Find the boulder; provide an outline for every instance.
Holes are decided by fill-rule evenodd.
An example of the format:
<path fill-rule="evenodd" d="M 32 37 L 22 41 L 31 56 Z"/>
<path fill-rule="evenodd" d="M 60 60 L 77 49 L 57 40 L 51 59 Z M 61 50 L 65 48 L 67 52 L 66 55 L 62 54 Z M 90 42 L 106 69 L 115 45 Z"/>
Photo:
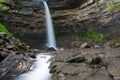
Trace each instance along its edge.
<path fill-rule="evenodd" d="M 5 77 L 6 75 L 6 78 L 11 77 L 9 76 L 13 77 L 17 76 L 23 73 L 28 71 L 33 63 L 34 62 L 30 57 L 26 55 L 26 56 L 22 54 L 13 53 L 13 54 L 8 55 L 0 64 L 0 79 L 2 80 L 4 76 Z"/>

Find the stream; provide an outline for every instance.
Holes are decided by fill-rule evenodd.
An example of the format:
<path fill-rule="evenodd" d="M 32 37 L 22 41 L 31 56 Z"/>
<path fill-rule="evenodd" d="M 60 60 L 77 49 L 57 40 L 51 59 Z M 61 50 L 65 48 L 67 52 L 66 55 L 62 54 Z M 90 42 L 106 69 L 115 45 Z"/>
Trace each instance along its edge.
<path fill-rule="evenodd" d="M 53 57 L 52 56 L 48 54 L 41 53 L 37 55 L 35 60 L 37 61 L 32 65 L 33 66 L 29 69 L 31 70 L 27 72 L 23 74 L 22 74 L 14 79 L 15 80 L 51 80 L 50 77 L 51 79 L 51 74 L 49 72 L 49 66 L 51 62 L 51 60 L 49 60 Z"/>

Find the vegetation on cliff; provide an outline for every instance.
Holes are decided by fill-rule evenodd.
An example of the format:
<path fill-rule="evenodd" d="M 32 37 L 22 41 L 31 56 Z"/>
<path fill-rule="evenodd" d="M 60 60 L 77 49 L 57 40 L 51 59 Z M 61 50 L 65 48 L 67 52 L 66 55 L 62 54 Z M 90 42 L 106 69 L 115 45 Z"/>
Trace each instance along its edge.
<path fill-rule="evenodd" d="M 7 34 L 11 34 L 10 33 L 3 24 L 0 23 L 0 32 L 3 32 Z"/>

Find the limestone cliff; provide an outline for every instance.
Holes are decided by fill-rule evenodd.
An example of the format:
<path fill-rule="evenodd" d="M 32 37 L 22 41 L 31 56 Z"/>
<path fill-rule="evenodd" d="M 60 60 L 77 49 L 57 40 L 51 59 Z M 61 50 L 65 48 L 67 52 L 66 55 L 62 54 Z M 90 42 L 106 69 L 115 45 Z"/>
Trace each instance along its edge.
<path fill-rule="evenodd" d="M 96 28 L 98 32 L 105 34 L 105 36 L 110 36 L 110 39 L 117 37 L 119 37 L 120 33 L 120 1 L 118 0 L 97 0 L 99 1 L 91 0 L 73 0 L 75 1 L 67 0 L 49 0 L 47 1 L 50 8 L 55 29 L 56 32 L 59 33 L 60 36 L 70 36 L 75 33 L 80 33 L 84 31 L 86 29 L 90 27 L 94 27 Z M 7 22 L 9 25 L 10 30 L 13 29 L 21 30 L 21 31 L 34 34 L 41 33 L 38 35 L 42 36 L 45 32 L 44 17 L 44 7 L 42 3 L 36 2 L 39 0 L 30 0 L 32 1 L 24 0 L 18 0 L 17 4 L 11 0 L 8 0 L 7 4 L 6 2 L 5 4 L 10 7 L 9 11 L 0 19 L 1 22 Z M 112 38 L 111 36 L 112 34 Z M 44 42 L 43 40 L 42 42 Z"/>

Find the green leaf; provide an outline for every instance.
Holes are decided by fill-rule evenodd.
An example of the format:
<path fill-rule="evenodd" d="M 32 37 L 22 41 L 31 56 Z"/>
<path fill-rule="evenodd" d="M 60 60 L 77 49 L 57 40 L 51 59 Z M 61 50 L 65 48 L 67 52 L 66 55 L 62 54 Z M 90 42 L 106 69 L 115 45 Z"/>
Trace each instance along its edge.
<path fill-rule="evenodd" d="M 7 34 L 11 34 L 10 33 L 3 24 L 0 23 L 0 32 L 3 32 Z"/>

